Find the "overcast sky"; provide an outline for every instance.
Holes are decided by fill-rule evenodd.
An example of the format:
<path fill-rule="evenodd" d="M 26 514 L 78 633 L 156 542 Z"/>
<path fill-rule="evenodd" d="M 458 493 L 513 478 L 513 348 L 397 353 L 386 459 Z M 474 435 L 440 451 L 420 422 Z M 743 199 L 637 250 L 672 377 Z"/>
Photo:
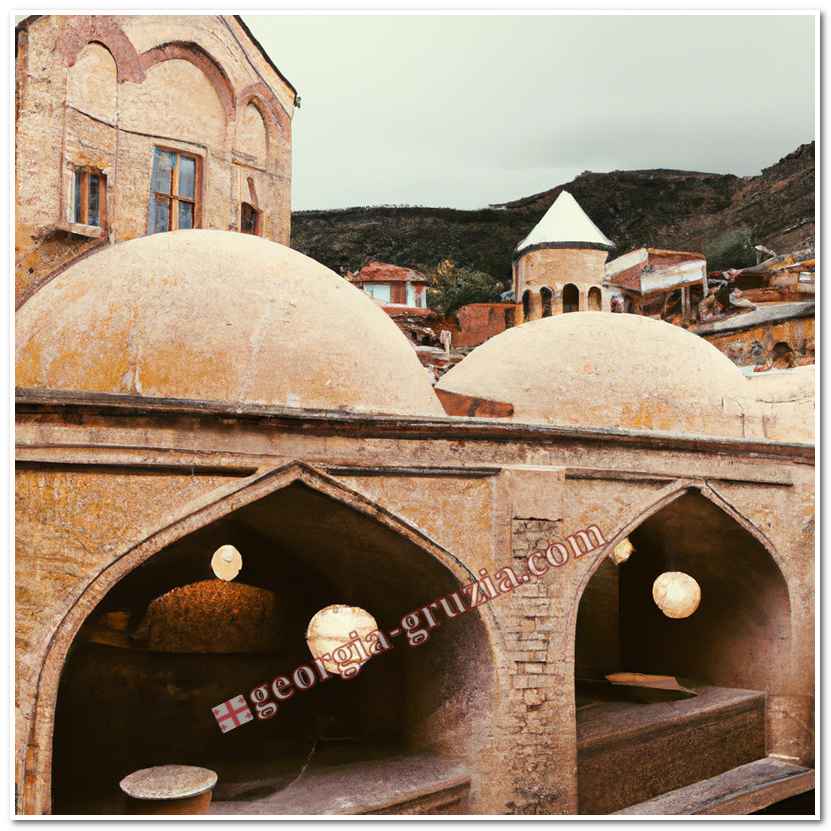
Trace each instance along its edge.
<path fill-rule="evenodd" d="M 569 180 L 582 171 L 665 167 L 753 175 L 814 136 L 814 18 L 803 16 L 243 16 L 279 68 L 298 89 L 303 102 L 294 119 L 294 208 L 302 209 L 400 203 L 472 208 L 536 193 Z"/>

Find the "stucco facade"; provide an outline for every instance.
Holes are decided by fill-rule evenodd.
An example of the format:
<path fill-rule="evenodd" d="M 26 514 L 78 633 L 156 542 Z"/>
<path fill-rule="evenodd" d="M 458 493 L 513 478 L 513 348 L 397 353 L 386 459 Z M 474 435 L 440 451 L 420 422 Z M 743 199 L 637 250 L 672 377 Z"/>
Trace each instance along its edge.
<path fill-rule="evenodd" d="M 288 245 L 290 233 L 291 187 L 291 126 L 297 92 L 272 64 L 240 20 L 234 16 L 48 15 L 25 19 L 18 27 L 16 66 L 16 299 L 18 306 L 60 270 L 100 246 L 144 236 L 160 226 L 245 230 Z M 174 169 L 172 182 L 155 172 L 159 152 Z M 155 200 L 171 215 L 157 215 L 152 208 Z M 155 196 L 159 192 L 171 193 L 172 200 Z"/>

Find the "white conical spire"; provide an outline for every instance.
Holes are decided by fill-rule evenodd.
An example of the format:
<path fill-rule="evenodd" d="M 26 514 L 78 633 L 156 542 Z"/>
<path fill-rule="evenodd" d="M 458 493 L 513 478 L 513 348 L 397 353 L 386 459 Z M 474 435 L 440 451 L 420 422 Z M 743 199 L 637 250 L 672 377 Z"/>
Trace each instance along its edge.
<path fill-rule="evenodd" d="M 562 191 L 543 217 L 530 233 L 517 247 L 517 253 L 534 245 L 556 244 L 565 246 L 569 243 L 577 243 L 582 247 L 588 245 L 611 249 L 615 245 L 605 236 L 584 211 L 574 197 L 568 191 Z"/>

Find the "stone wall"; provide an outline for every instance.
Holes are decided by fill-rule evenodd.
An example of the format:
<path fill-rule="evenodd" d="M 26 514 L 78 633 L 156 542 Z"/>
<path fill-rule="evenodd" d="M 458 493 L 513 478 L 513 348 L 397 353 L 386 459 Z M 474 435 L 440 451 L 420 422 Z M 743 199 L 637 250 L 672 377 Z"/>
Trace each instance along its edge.
<path fill-rule="evenodd" d="M 260 210 L 259 234 L 287 245 L 290 237 L 291 126 L 295 91 L 266 61 L 235 18 L 228 16 L 44 16 L 25 23 L 19 32 L 16 71 L 16 298 L 17 306 L 55 273 L 96 247 L 148 234 L 151 173 L 155 146 L 185 152 L 198 158 L 196 227 L 240 230 L 242 201 Z M 101 226 L 74 223 L 73 205 L 75 169 L 95 170 L 107 179 Z"/>
<path fill-rule="evenodd" d="M 468 425 L 449 419 L 430 428 L 416 422 L 343 418 L 303 419 L 301 430 L 290 418 L 197 413 L 175 415 L 156 410 L 111 418 L 92 405 L 78 409 L 72 419 L 25 405 L 18 415 L 18 652 L 17 769 L 22 811 L 48 811 L 51 707 L 61 669 L 56 643 L 67 649 L 78 626 L 97 603 L 93 587 L 130 573 L 139 557 L 155 556 L 148 544 L 201 528 L 203 512 L 236 510 L 249 490 L 259 493 L 294 460 L 303 461 L 307 486 L 325 493 L 341 488 L 381 522 L 392 521 L 462 575 L 512 565 L 520 575 L 529 552 L 594 523 L 610 544 L 690 488 L 700 491 L 764 541 L 788 585 L 793 649 L 787 666 L 782 667 L 769 709 L 769 750 L 808 761 L 812 756 L 813 580 L 813 469 L 804 451 L 742 442 L 629 439 L 515 425 Z M 463 752 L 472 777 L 470 811 L 477 813 L 574 813 L 577 805 L 574 663 L 577 609 L 589 579 L 605 560 L 604 550 L 569 561 L 477 610 L 486 629 L 490 653 L 475 658 L 495 686 L 483 700 L 479 687 L 469 689 L 471 723 Z M 464 632 L 464 623 L 445 621 L 448 637 Z"/>
<path fill-rule="evenodd" d="M 557 284 L 573 283 L 580 288 L 587 288 L 593 285 L 602 286 L 605 278 L 605 264 L 608 254 L 605 250 L 556 248 L 541 248 L 526 252 L 516 262 L 517 280 L 517 298 L 521 297 L 523 291 L 527 288 L 537 288 Z"/>
<path fill-rule="evenodd" d="M 802 318 L 793 318 L 777 322 L 769 322 L 729 332 L 703 335 L 704 339 L 720 350 L 739 366 L 764 366 L 772 364 L 778 368 L 786 368 L 791 365 L 813 364 L 815 357 L 815 323 L 814 316 Z M 792 350 L 790 356 L 774 349 L 779 344 L 784 344 Z"/>

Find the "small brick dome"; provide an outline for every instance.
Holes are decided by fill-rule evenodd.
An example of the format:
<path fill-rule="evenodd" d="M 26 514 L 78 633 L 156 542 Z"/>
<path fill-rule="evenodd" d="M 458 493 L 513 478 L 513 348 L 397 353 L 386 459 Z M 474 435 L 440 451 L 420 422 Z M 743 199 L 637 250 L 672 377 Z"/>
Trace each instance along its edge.
<path fill-rule="evenodd" d="M 292 249 L 251 235 L 211 230 L 193 230 L 157 234 L 111 246 L 74 264 L 29 299 L 17 312 L 16 382 L 18 387 L 132 394 L 152 397 L 249 403 L 315 409 L 435 416 L 444 414 L 419 359 L 399 329 L 371 298 L 324 266 Z"/>

